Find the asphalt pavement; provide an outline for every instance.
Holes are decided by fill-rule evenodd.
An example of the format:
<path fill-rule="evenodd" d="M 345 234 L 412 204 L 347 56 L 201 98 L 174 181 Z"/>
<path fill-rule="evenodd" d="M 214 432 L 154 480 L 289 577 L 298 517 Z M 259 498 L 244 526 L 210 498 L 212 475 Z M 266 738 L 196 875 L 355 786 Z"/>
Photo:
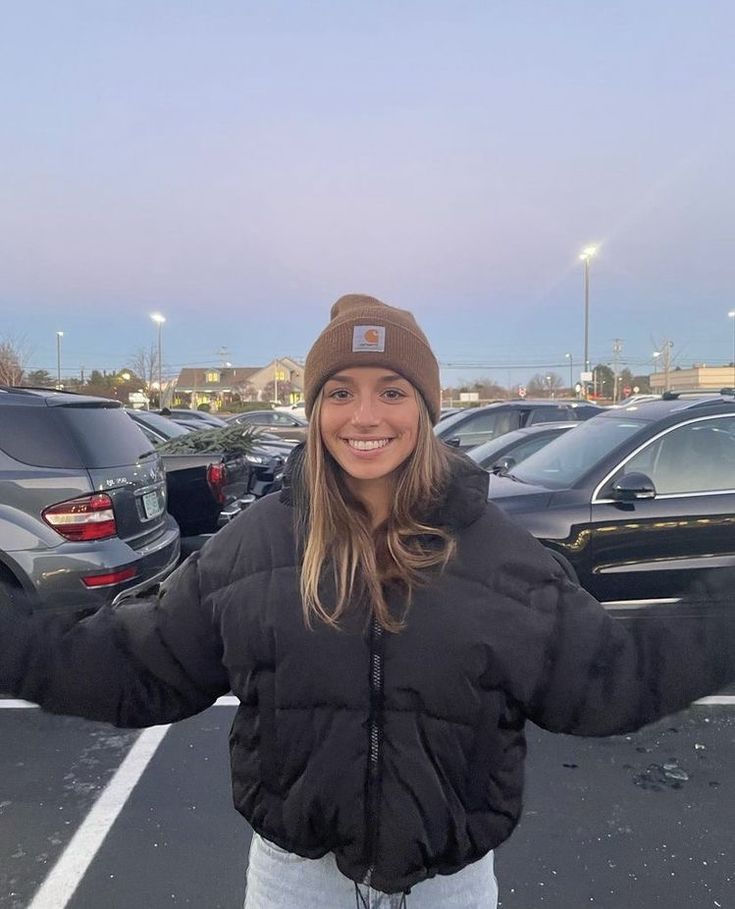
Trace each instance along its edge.
<path fill-rule="evenodd" d="M 227 738 L 234 707 L 218 706 L 166 730 L 120 731 L 101 724 L 47 715 L 34 708 L 0 710 L 0 908 L 15 909 L 159 909 L 178 905 L 227 909 L 242 907 L 250 829 L 231 806 Z M 502 909 L 655 909 L 735 909 L 735 706 L 697 706 L 634 735 L 595 740 L 552 735 L 530 726 L 526 810 L 516 833 L 496 854 Z"/>

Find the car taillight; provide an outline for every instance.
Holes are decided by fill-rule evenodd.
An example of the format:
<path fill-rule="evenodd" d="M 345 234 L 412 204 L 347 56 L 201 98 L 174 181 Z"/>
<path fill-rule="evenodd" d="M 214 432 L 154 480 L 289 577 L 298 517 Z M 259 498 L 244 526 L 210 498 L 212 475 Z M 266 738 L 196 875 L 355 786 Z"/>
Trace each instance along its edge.
<path fill-rule="evenodd" d="M 112 500 L 105 493 L 97 493 L 66 501 L 49 507 L 42 512 L 42 517 L 55 531 L 69 541 L 79 542 L 106 539 L 117 535 L 117 529 Z"/>
<path fill-rule="evenodd" d="M 137 574 L 137 569 L 132 566 L 126 568 L 104 574 L 92 575 L 81 578 L 86 587 L 94 588 L 114 585 L 134 578 Z"/>
<path fill-rule="evenodd" d="M 209 463 L 207 470 L 207 480 L 215 499 L 219 504 L 223 504 L 225 500 L 224 491 L 224 487 L 226 479 L 226 468 L 224 464 L 218 463 Z"/>

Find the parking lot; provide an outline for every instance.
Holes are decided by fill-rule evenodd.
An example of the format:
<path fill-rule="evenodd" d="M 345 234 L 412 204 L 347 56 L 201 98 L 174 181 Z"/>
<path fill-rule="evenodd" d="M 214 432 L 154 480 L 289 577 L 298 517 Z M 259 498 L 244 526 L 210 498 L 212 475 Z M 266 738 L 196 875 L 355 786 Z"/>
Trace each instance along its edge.
<path fill-rule="evenodd" d="M 136 732 L 49 714 L 7 699 L 0 701 L 0 772 L 3 782 L 0 804 L 0 906 L 4 909 L 140 909 L 179 905 L 231 909 L 242 905 L 250 830 L 230 805 L 227 734 L 235 710 L 231 699 L 175 726 Z M 518 830 L 496 856 L 502 909 L 578 909 L 592 905 L 604 909 L 664 907 L 671 909 L 735 907 L 735 859 L 732 832 L 735 822 L 735 688 L 634 735 L 599 740 L 554 736 L 530 726 L 526 809 Z"/>

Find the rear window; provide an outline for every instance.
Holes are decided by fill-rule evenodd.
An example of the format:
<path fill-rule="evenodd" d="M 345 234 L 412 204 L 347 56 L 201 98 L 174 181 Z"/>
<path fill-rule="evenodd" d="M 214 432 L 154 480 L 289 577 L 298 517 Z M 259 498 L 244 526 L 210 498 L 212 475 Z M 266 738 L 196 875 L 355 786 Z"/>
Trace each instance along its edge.
<path fill-rule="evenodd" d="M 118 467 L 135 463 L 150 446 L 148 442 L 122 409 L 101 407 L 25 407 L 3 408 L 0 412 L 0 446 L 10 457 L 32 466 L 67 469 Z"/>
<path fill-rule="evenodd" d="M 58 417 L 59 408 L 14 406 L 0 408 L 0 448 L 15 460 L 31 466 L 69 469 L 81 469 L 83 465 L 79 454 L 63 423 Z"/>
<path fill-rule="evenodd" d="M 150 450 L 150 444 L 140 431 L 121 408 L 70 408 L 63 408 L 63 417 L 86 466 L 93 468 L 115 467 L 133 464 L 138 461 L 143 452 Z"/>

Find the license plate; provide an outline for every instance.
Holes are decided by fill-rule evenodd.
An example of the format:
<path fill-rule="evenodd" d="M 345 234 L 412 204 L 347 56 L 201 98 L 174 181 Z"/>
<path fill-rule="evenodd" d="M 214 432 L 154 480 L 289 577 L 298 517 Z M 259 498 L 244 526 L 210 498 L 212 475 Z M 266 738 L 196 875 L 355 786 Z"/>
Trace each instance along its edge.
<path fill-rule="evenodd" d="M 148 520 L 154 518 L 160 515 L 163 511 L 163 505 L 157 492 L 154 491 L 143 494 L 143 508 L 145 516 Z"/>

